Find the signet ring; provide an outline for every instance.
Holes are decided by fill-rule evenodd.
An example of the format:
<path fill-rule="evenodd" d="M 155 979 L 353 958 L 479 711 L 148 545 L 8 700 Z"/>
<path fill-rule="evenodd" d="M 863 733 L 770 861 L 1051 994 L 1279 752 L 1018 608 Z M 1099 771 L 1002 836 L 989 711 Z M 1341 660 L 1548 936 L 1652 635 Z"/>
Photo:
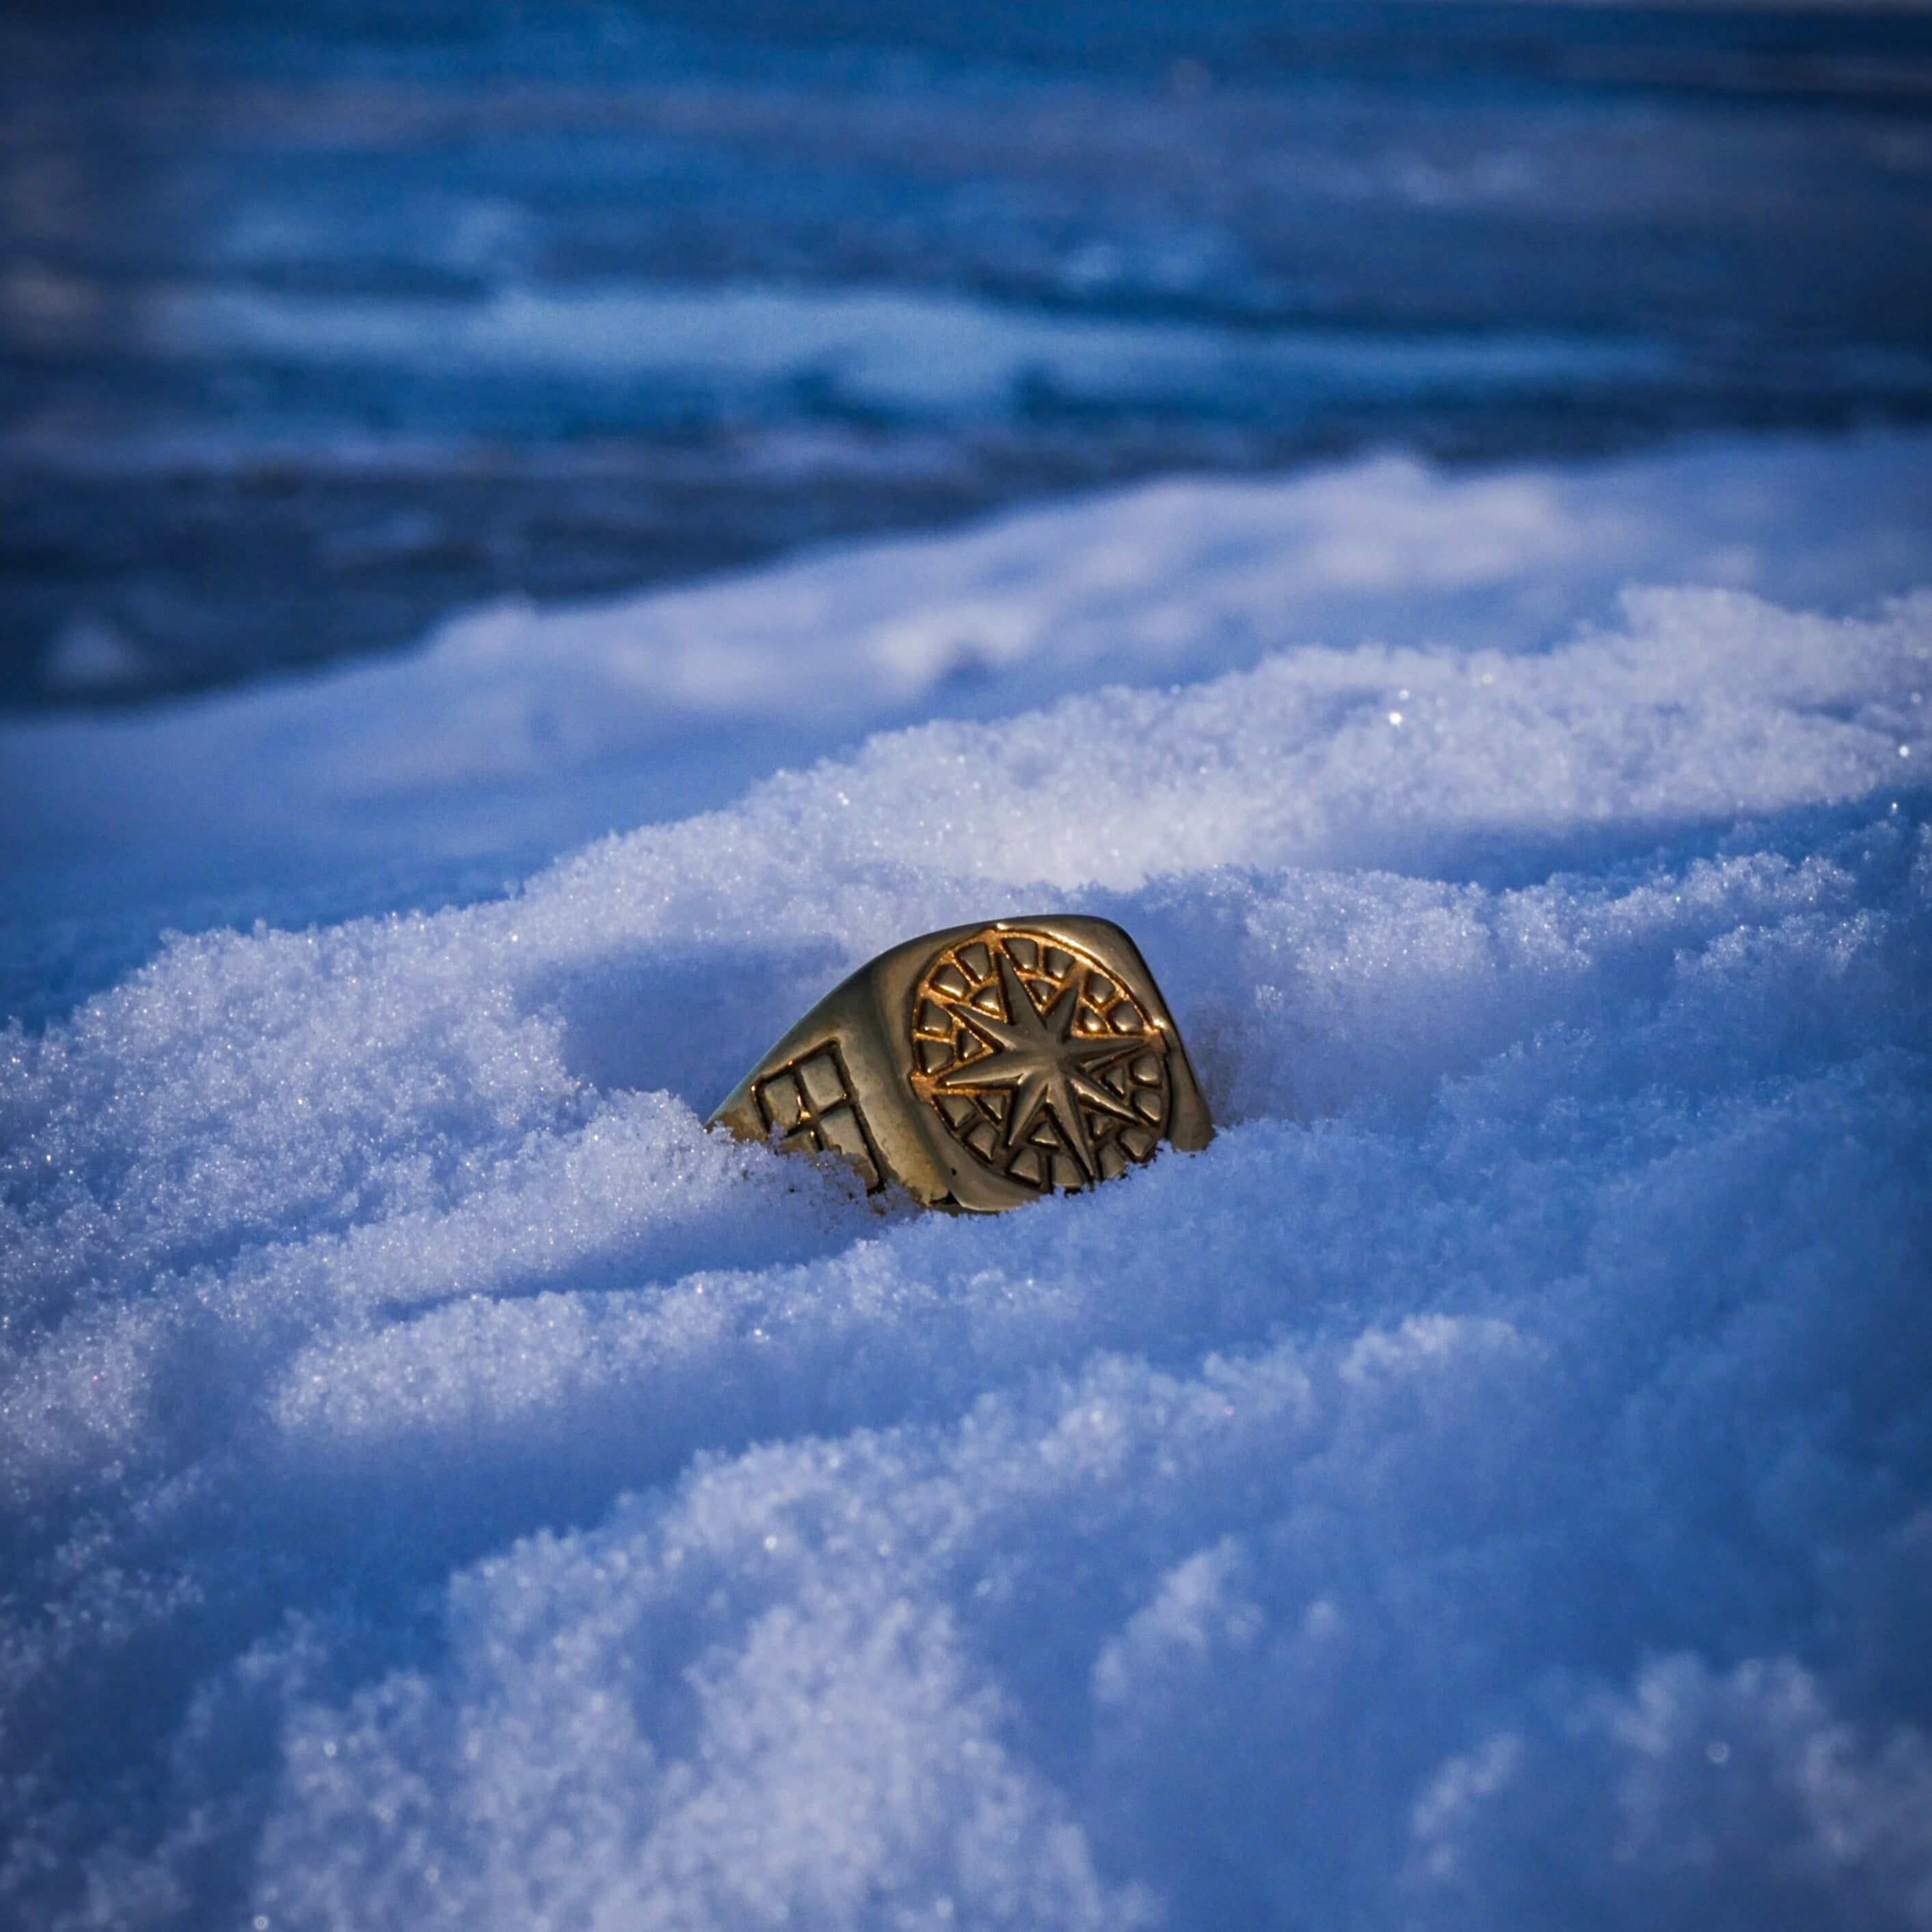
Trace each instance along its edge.
<path fill-rule="evenodd" d="M 891 948 L 838 986 L 786 1034 L 728 1095 L 706 1124 L 787 1151 L 841 1156 L 872 1193 L 896 1184 L 923 1205 L 994 1213 L 1058 1192 L 1082 1191 L 1150 1161 L 1162 1142 L 1187 1151 L 1205 1148 L 1214 1132 L 1208 1110 L 1178 1028 L 1139 951 L 1120 927 L 1100 918 L 1054 914 L 984 922 L 934 932 Z"/>

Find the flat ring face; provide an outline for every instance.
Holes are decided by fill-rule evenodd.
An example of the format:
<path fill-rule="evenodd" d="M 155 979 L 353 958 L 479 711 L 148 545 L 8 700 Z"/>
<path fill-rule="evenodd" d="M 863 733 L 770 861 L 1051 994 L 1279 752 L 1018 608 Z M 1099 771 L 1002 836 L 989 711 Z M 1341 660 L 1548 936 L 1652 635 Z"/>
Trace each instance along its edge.
<path fill-rule="evenodd" d="M 1118 976 L 1085 950 L 1026 928 L 990 927 L 940 952 L 926 967 L 914 992 L 910 1021 L 911 1084 L 916 1099 L 934 1110 L 950 1137 L 983 1168 L 1036 1194 L 1088 1187 L 1150 1160 L 1168 1129 L 1173 1095 L 1166 1035 Z"/>

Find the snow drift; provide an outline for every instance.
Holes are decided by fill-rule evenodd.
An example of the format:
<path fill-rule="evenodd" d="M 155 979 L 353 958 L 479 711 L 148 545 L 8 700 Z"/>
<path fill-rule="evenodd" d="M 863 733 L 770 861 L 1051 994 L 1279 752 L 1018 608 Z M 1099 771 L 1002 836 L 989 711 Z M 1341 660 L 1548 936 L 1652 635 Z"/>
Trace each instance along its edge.
<path fill-rule="evenodd" d="M 1702 590 L 1634 595 L 1617 622 L 1533 656 L 1447 646 L 1296 650 L 1191 688 L 1088 691 L 1009 722 L 935 722 L 761 787 L 734 808 L 593 845 L 493 902 L 310 930 L 188 938 L 40 1036 L 10 1036 L 4 1078 L 5 1895 L 22 1924 L 299 1928 L 1932 1926 L 1932 796 L 1924 786 L 1932 598 L 1840 620 Z M 1140 940 L 1195 1049 L 1223 1130 L 1208 1152 L 989 1222 L 875 1214 L 838 1174 L 706 1138 L 698 1116 L 796 1010 L 878 946 L 946 921 L 1053 904 L 1118 918 Z"/>
<path fill-rule="evenodd" d="M 1837 442 L 1718 440 L 1594 464 L 1456 471 L 1386 455 L 1270 478 L 1180 477 L 998 517 L 950 535 L 824 548 L 773 567 L 577 610 L 502 604 L 452 617 L 418 650 L 299 681 L 122 714 L 0 722 L 0 1013 L 54 1018 L 150 956 L 160 932 L 228 925 L 297 926 L 493 894 L 594 836 L 731 802 L 772 770 L 848 754 L 868 734 L 938 718 L 1001 717 L 1113 685 L 1201 680 L 1318 640 L 1538 654 L 1582 625 L 1615 625 L 1619 589 L 1632 581 L 1745 589 L 1784 605 L 1844 614 L 1932 580 L 1932 436 L 1895 431 Z"/>

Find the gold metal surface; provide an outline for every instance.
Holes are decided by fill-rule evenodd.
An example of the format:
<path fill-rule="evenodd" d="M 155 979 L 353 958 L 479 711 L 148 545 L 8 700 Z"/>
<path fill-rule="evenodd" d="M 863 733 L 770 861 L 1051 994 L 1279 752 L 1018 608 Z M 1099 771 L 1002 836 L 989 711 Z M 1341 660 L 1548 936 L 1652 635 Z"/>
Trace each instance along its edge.
<path fill-rule="evenodd" d="M 1186 1150 L 1204 1148 L 1213 1134 L 1208 1109 L 1179 1034 L 1144 960 L 1126 933 L 1108 920 L 1046 914 L 956 927 L 896 946 L 842 983 L 785 1034 L 719 1105 L 707 1124 L 792 1151 L 836 1154 L 849 1162 L 870 1192 L 896 1184 L 932 1207 L 990 1212 L 1112 1179 L 1151 1159 L 1161 1142 Z"/>

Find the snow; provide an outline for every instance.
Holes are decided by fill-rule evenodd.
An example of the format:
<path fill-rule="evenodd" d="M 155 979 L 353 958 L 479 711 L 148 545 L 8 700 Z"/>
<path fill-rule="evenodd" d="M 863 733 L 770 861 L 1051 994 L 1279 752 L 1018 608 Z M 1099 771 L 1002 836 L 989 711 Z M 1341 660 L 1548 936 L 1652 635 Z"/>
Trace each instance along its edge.
<path fill-rule="evenodd" d="M 0 1010 L 44 1022 L 150 958 L 164 930 L 307 923 L 493 894 L 596 836 L 729 804 L 770 772 L 850 752 L 868 734 L 938 717 L 996 718 L 1112 685 L 1198 680 L 1318 640 L 1537 654 L 1583 625 L 1616 625 L 1621 590 L 1632 583 L 1723 585 L 1803 609 L 1843 613 L 1932 580 L 1932 437 L 1894 432 L 1835 443 L 1720 441 L 1596 465 L 1454 471 L 1387 455 L 1274 478 L 1180 478 L 998 518 L 949 536 L 832 548 L 766 569 L 602 606 L 542 611 L 510 603 L 454 616 L 416 652 L 280 685 L 124 713 L 0 723 Z"/>
<path fill-rule="evenodd" d="M 809 386 L 838 410 L 919 422 L 1022 416 L 1030 389 L 1078 407 L 1192 408 L 1294 417 L 1339 395 L 1372 400 L 1463 394 L 1518 396 L 1670 376 L 1683 358 L 1661 342 L 1472 331 L 1459 336 L 1293 329 L 1273 334 L 1211 324 L 1066 314 L 962 296 L 884 288 L 822 290 L 752 283 L 727 288 L 620 283 L 568 294 L 512 284 L 469 299 L 334 298 L 222 287 L 177 291 L 150 305 L 146 333 L 163 352 L 190 358 L 268 354 L 305 362 L 398 368 L 433 377 L 455 368 L 494 375 L 573 375 L 634 384 L 669 416 L 700 395 L 710 405 Z M 1904 382 L 1923 388 L 1930 371 L 1907 367 Z"/>
<path fill-rule="evenodd" d="M 929 542 L 834 554 L 608 613 L 474 620 L 414 660 L 308 686 L 317 733 L 274 812 L 416 766 L 428 826 L 450 826 L 492 740 L 466 703 L 548 678 L 593 723 L 625 674 L 646 680 L 607 741 L 642 758 L 656 705 L 777 706 L 808 646 L 838 665 L 848 734 L 940 675 L 905 640 L 970 604 L 1032 710 L 893 729 L 733 800 L 572 850 L 510 894 L 440 910 L 180 938 L 67 1017 L 6 1040 L 0 1463 L 6 1494 L 4 1896 L 22 1924 L 301 1928 L 1932 1925 L 1932 593 L 1885 598 L 1926 532 L 1873 514 L 1856 485 L 1926 460 L 1905 440 L 1765 454 L 1756 512 L 1713 504 L 1754 472 L 1735 451 L 1590 473 L 1445 476 L 1388 463 L 1274 484 L 1167 484 Z M 1222 1131 L 1206 1153 L 990 1221 L 875 1212 L 838 1174 L 705 1136 L 701 1114 L 805 1004 L 884 944 L 954 920 L 1053 906 L 1118 918 L 1140 941 L 1193 1049 Z M 73 747 L 226 733 L 239 790 L 289 746 L 302 687 L 134 722 L 59 727 Z M 1727 514 L 1784 601 L 1695 580 Z M 749 655 L 722 696 L 688 695 L 706 621 Z M 343 770 L 351 700 L 389 680 L 365 767 Z M 1682 563 L 1678 587 L 1604 594 L 1633 555 Z M 1800 544 L 1780 515 L 1836 494 L 1840 520 Z M 406 688 L 452 704 L 405 744 Z M 138 763 L 100 822 L 148 809 Z M 1380 596 L 1405 621 L 1340 628 Z"/>

